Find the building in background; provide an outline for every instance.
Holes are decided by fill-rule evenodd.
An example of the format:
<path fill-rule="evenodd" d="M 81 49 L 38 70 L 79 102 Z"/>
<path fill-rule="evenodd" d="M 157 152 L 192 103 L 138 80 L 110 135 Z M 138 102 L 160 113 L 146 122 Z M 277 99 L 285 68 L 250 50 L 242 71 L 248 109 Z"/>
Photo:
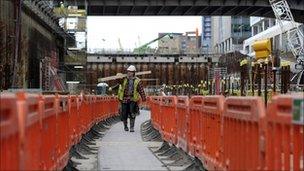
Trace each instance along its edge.
<path fill-rule="evenodd" d="M 202 25 L 201 42 L 201 53 L 206 54 L 208 54 L 212 52 L 212 46 L 211 41 L 212 29 L 211 16 L 203 16 L 202 19 Z"/>
<path fill-rule="evenodd" d="M 200 52 L 201 42 L 201 36 L 198 36 L 198 35 L 196 31 L 192 31 L 190 32 L 186 32 L 185 34 L 181 33 L 173 33 L 169 36 L 164 37 L 159 40 L 158 41 L 158 46 L 157 53 L 164 54 L 197 54 Z M 159 33 L 159 37 L 160 37 L 165 34 L 169 34 L 167 33 Z"/>
<path fill-rule="evenodd" d="M 193 32 L 186 32 L 184 36 L 182 36 L 181 47 L 181 54 L 196 54 L 200 53 L 201 41 L 201 36 L 198 36 L 198 35 L 197 31 Z"/>
<path fill-rule="evenodd" d="M 77 6 L 66 6 L 61 3 L 60 7 L 56 8 L 55 11 L 61 18 L 59 22 L 60 25 L 70 36 L 66 43 L 67 47 L 67 52 L 64 59 L 64 63 L 60 64 L 64 66 L 66 72 L 65 73 L 66 82 L 69 88 L 71 82 L 75 86 L 74 84 L 77 83 L 84 85 L 86 82 L 85 76 L 86 72 L 87 40 L 87 17 L 86 10 L 82 9 Z"/>
<path fill-rule="evenodd" d="M 251 17 L 250 20 L 250 24 L 252 32 L 252 36 L 244 41 L 243 49 L 245 53 L 249 55 L 249 56 L 253 56 L 254 54 L 252 47 L 252 45 L 255 41 L 269 38 L 271 40 L 272 48 L 273 51 L 279 50 L 282 55 L 283 58 L 292 60 L 293 56 L 288 46 L 287 41 L 287 36 L 286 31 L 289 30 L 293 29 L 294 27 L 287 22 L 283 22 L 283 25 L 285 29 L 284 33 L 280 27 L 276 20 L 276 19 L 260 17 Z M 303 30 L 303 25 L 301 27 Z M 300 24 L 297 25 L 300 26 Z"/>
<path fill-rule="evenodd" d="M 181 43 L 183 35 L 182 33 L 171 33 L 170 36 L 166 36 L 158 40 L 158 44 L 157 53 L 164 54 L 180 54 L 181 52 Z M 164 35 L 169 33 L 160 33 L 159 32 L 158 37 L 162 37 Z"/>
<path fill-rule="evenodd" d="M 0 0 L 0 91 L 12 88 L 29 89 L 37 89 L 44 91 L 63 90 L 64 86 L 61 79 L 58 75 L 58 71 L 63 69 L 59 65 L 63 60 L 65 51 L 64 44 L 67 35 L 58 25 L 56 16 L 52 13 L 53 7 L 53 3 L 50 1 L 5 1 Z M 15 4 L 22 3 L 22 8 L 20 8 Z M 17 13 L 20 13 L 20 20 L 16 18 Z M 22 27 L 16 30 L 16 24 Z"/>
<path fill-rule="evenodd" d="M 249 17 L 231 16 L 213 16 L 215 17 L 211 17 L 211 30 L 214 32 L 211 32 L 211 43 L 213 48 L 213 53 L 225 54 L 234 52 L 242 50 L 243 46 L 243 44 L 242 46 L 244 40 L 251 36 L 250 19 Z"/>

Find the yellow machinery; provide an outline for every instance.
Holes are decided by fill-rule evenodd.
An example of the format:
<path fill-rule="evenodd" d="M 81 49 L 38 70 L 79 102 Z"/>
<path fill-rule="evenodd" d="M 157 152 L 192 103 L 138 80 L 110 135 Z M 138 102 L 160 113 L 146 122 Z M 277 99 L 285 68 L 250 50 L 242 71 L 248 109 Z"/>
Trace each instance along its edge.
<path fill-rule="evenodd" d="M 272 49 L 271 51 L 271 43 L 270 39 L 266 39 L 264 40 L 256 41 L 252 46 L 253 50 L 255 51 L 255 55 L 257 60 L 261 59 L 265 59 L 268 58 L 271 53 Z"/>
<path fill-rule="evenodd" d="M 264 95 L 265 105 L 267 105 L 267 101 L 268 91 L 267 83 L 268 67 L 268 60 L 272 52 L 271 42 L 270 39 L 263 39 L 265 40 L 260 40 L 253 43 L 252 47 L 255 52 L 255 56 L 257 61 L 252 67 L 253 67 L 253 70 L 251 78 L 251 83 L 252 87 L 251 88 L 253 96 L 254 94 L 254 84 L 257 80 L 258 90 L 258 96 L 261 96 L 262 94 L 262 78 L 264 81 Z"/>

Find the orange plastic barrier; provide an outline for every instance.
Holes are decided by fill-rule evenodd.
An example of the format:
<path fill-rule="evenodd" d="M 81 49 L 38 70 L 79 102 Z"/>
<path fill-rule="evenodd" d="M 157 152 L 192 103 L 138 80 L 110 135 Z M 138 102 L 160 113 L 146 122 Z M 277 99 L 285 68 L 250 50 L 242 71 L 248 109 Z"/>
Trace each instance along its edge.
<path fill-rule="evenodd" d="M 47 96 L 43 96 L 42 125 L 42 136 L 41 153 L 41 157 L 42 169 L 45 170 L 54 170 L 56 165 L 55 166 L 55 162 L 57 157 L 56 152 L 56 143 L 58 139 L 56 138 L 58 133 L 56 130 L 57 130 L 56 125 L 57 127 L 56 120 L 56 106 L 55 96 L 51 95 L 45 95 Z"/>
<path fill-rule="evenodd" d="M 176 144 L 177 140 L 176 131 L 176 104 L 177 100 L 175 96 L 164 96 L 163 98 L 162 96 L 162 101 L 160 105 L 161 107 L 161 117 L 163 118 L 162 120 L 164 124 L 163 125 L 163 139 L 168 142 L 174 144 Z"/>
<path fill-rule="evenodd" d="M 17 99 L 14 94 L 1 94 L 0 99 L 1 106 L 0 107 L 0 144 L 0 170 L 19 170 L 23 167 L 20 166 L 21 156 L 23 152 L 21 150 L 21 144 L 23 140 L 24 136 L 24 124 L 22 123 L 22 119 L 18 113 Z"/>
<path fill-rule="evenodd" d="M 293 115 L 293 108 L 296 108 L 296 104 L 293 104 L 294 100 L 297 99 L 302 100 L 302 106 L 297 106 L 300 110 L 304 111 L 304 98 L 303 94 L 301 95 L 282 95 L 273 97 L 272 102 L 268 106 L 267 110 L 266 125 L 266 164 L 265 170 L 304 170 L 304 123 L 294 123 L 292 119 Z"/>
<path fill-rule="evenodd" d="M 42 120 L 43 100 L 41 95 L 37 95 L 21 93 L 18 93 L 19 101 L 22 101 L 23 106 L 19 106 L 21 112 L 20 115 L 25 117 L 25 128 L 24 145 L 23 150 L 24 148 L 24 156 L 23 154 L 24 165 L 21 167 L 25 170 L 41 170 L 42 168 L 41 157 L 42 135 Z M 54 144 L 54 148 L 56 148 L 56 144 Z"/>
<path fill-rule="evenodd" d="M 265 107 L 260 97 L 230 97 L 225 100 L 223 96 L 194 96 L 190 100 L 185 96 L 152 96 L 149 103 L 151 110 L 151 118 L 153 126 L 158 129 L 165 140 L 173 144 L 201 160 L 205 168 L 211 170 L 304 170 L 304 125 L 303 121 L 304 101 L 303 94 L 298 95 L 282 95 L 273 97 L 267 108 L 267 117 L 265 113 Z M 0 170 L 60 170 L 67 164 L 70 147 L 79 142 L 82 134 L 89 130 L 91 126 L 102 119 L 116 115 L 118 111 L 118 100 L 114 97 L 88 95 L 79 97 L 75 96 L 48 95 L 44 96 L 20 92 L 15 94 L 9 93 L 1 94 L 0 119 Z"/>
<path fill-rule="evenodd" d="M 96 113 L 98 121 L 101 121 L 103 119 L 103 115 L 104 111 L 103 112 L 104 108 L 103 101 L 103 97 L 101 96 L 96 96 L 96 108 L 95 106 L 96 110 L 97 108 Z"/>
<path fill-rule="evenodd" d="M 156 118 L 155 107 L 156 109 L 155 99 L 156 97 L 155 96 L 151 96 L 150 99 L 149 103 L 150 107 L 150 111 L 151 115 L 150 113 L 151 117 L 150 115 L 151 119 L 151 122 L 155 129 L 157 129 L 156 122 Z"/>
<path fill-rule="evenodd" d="M 200 132 L 201 128 L 200 129 L 201 126 L 200 121 L 203 104 L 203 96 L 192 96 L 189 103 L 189 128 L 188 126 L 189 132 L 188 144 L 189 152 L 190 154 L 199 158 L 201 157 L 201 152 L 202 148 Z"/>
<path fill-rule="evenodd" d="M 109 117 L 111 112 L 110 105 L 111 105 L 110 101 L 110 97 L 107 96 L 103 99 L 105 99 L 104 103 L 105 107 L 105 111 L 104 118 L 108 118 Z"/>
<path fill-rule="evenodd" d="M 91 112 L 90 108 L 91 102 L 90 96 L 82 95 L 84 96 L 80 96 L 79 101 L 79 114 L 80 118 L 81 134 L 83 134 L 88 131 L 89 125 L 88 125 L 90 120 Z"/>
<path fill-rule="evenodd" d="M 161 126 L 160 109 L 160 101 L 161 97 L 153 96 L 151 98 L 151 111 L 152 123 L 155 128 L 156 129 L 160 131 L 161 131 Z"/>
<path fill-rule="evenodd" d="M 109 107 L 108 101 L 108 97 L 104 96 L 103 98 L 102 96 L 102 120 L 106 118 L 107 118 L 107 116 L 109 112 L 108 105 Z"/>
<path fill-rule="evenodd" d="M 78 107 L 79 109 L 78 102 L 78 97 L 74 95 L 70 96 L 69 97 L 69 106 L 70 110 L 69 115 L 70 115 L 69 124 L 70 125 L 69 132 L 70 137 L 71 141 L 71 145 L 74 145 L 78 143 L 80 139 L 80 125 L 79 114 Z"/>
<path fill-rule="evenodd" d="M 119 102 L 117 98 L 113 96 L 110 98 L 110 107 L 111 105 L 110 110 L 111 108 L 110 112 L 110 116 L 115 116 L 118 112 L 118 107 L 119 103 L 117 102 Z"/>
<path fill-rule="evenodd" d="M 176 111 L 177 125 L 177 146 L 186 152 L 188 152 L 187 140 L 188 138 L 188 127 L 189 123 L 188 119 L 189 111 L 189 100 L 188 96 L 178 96 L 177 99 Z M 166 124 L 165 122 L 164 124 Z"/>
<path fill-rule="evenodd" d="M 202 114 L 200 119 L 201 127 L 201 140 L 202 152 L 200 157 L 201 157 L 202 162 L 207 169 L 212 170 L 221 170 L 222 168 L 222 115 L 224 107 L 224 96 L 205 96 L 203 100 Z"/>
<path fill-rule="evenodd" d="M 94 96 L 93 94 L 92 99 L 92 103 L 91 108 L 92 112 L 91 125 L 92 126 L 96 123 L 98 122 L 98 105 L 99 105 L 97 100 L 97 96 Z"/>
<path fill-rule="evenodd" d="M 90 127 L 98 121 L 97 117 L 114 116 L 118 110 L 118 103 L 117 98 L 113 97 L 99 98 L 91 95 L 87 96 L 83 96 L 83 100 L 78 100 L 78 96 L 44 95 L 30 94 L 22 92 L 15 93 L 9 93 L 1 94 L 0 98 L 1 102 L 0 109 L 0 170 L 62 170 L 67 164 L 69 157 L 69 151 L 71 146 L 79 142 L 81 134 L 90 129 Z"/>
<path fill-rule="evenodd" d="M 224 127 L 223 131 L 224 153 L 224 165 L 227 170 L 258 170 L 262 169 L 263 162 L 262 149 L 260 149 L 260 144 L 263 137 L 259 137 L 263 134 L 263 126 L 261 121 L 265 116 L 265 107 L 263 102 L 260 97 L 227 97 L 224 107 L 224 118 L 223 123 Z"/>
<path fill-rule="evenodd" d="M 151 110 L 152 100 L 152 96 L 148 96 L 147 99 L 147 106 L 149 109 L 150 110 Z"/>
<path fill-rule="evenodd" d="M 71 144 L 71 140 L 69 136 L 69 132 L 68 130 L 70 129 L 69 120 L 70 108 L 68 104 L 68 96 L 61 96 L 57 95 L 56 97 L 57 103 L 56 101 L 57 109 L 57 128 L 58 132 L 57 136 L 58 138 L 57 142 L 58 146 L 57 159 L 57 163 L 56 165 L 58 170 L 62 170 L 66 165 L 68 161 L 69 157 L 69 149 Z"/>

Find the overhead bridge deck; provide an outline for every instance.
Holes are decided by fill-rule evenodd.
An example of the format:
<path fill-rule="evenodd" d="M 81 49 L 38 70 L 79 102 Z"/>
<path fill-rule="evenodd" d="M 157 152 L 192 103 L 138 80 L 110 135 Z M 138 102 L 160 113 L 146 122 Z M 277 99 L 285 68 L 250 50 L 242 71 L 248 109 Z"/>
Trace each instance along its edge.
<path fill-rule="evenodd" d="M 75 168 L 81 170 L 203 170 L 304 170 L 304 118 L 303 107 L 304 101 L 303 94 L 281 95 L 274 96 L 265 108 L 261 97 L 240 97 L 206 96 L 152 96 L 148 97 L 148 102 L 141 103 L 141 107 L 150 110 L 141 110 L 141 114 L 137 116 L 134 133 L 124 131 L 118 113 L 119 102 L 115 97 L 88 95 L 47 95 L 20 93 L 1 93 L 0 147 L 1 161 L 0 170 L 52 170 L 71 169 Z"/>
<path fill-rule="evenodd" d="M 69 5 L 76 5 L 84 7 L 86 4 L 88 11 L 88 15 L 109 16 L 127 16 L 125 15 L 134 16 L 153 16 L 157 15 L 161 16 L 168 15 L 177 16 L 175 15 L 192 16 L 196 15 L 199 16 L 251 16 L 270 17 L 274 18 L 274 14 L 268 0 L 157 0 L 153 1 L 149 0 L 103 0 L 104 1 L 96 0 L 85 1 L 83 0 L 66 0 L 65 2 L 69 3 Z M 304 21 L 303 15 L 304 7 L 304 1 L 300 0 L 288 0 L 293 14 L 296 21 L 300 22 Z M 61 0 L 55 0 L 59 3 Z"/>

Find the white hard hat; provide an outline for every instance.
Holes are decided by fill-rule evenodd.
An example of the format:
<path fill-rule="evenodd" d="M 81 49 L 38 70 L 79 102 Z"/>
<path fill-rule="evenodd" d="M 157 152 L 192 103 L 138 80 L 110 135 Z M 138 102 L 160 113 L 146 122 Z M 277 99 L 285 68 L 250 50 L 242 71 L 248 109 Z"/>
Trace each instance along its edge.
<path fill-rule="evenodd" d="M 134 65 L 130 65 L 127 69 L 127 71 L 135 72 L 136 70 L 135 66 Z"/>

